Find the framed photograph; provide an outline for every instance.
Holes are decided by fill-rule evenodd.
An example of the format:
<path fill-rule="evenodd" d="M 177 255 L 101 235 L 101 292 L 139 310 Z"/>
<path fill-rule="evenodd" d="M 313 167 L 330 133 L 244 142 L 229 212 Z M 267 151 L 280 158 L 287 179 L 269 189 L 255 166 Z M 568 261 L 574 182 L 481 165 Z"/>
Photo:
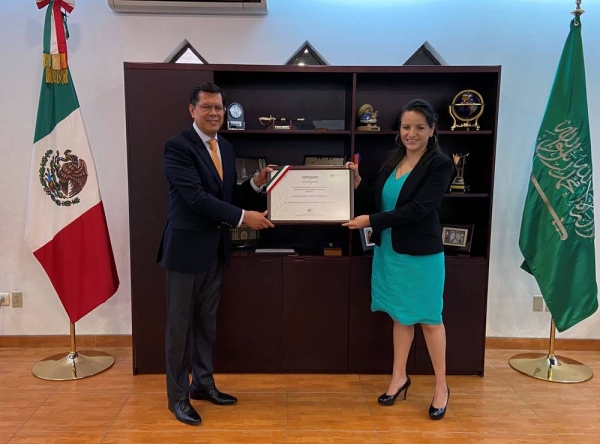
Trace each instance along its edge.
<path fill-rule="evenodd" d="M 324 165 L 345 166 L 345 156 L 336 156 L 332 155 L 328 156 L 306 155 L 304 157 L 304 165 L 310 166 L 311 165 Z"/>
<path fill-rule="evenodd" d="M 249 179 L 253 177 L 260 172 L 260 170 L 267 166 L 267 159 L 264 157 L 236 157 L 236 161 L 237 183 L 240 184 Z"/>
<path fill-rule="evenodd" d="M 354 197 L 353 176 L 350 169 L 340 166 L 315 166 L 287 166 L 279 168 L 268 176 L 267 197 L 268 218 L 275 224 L 340 224 L 354 218 Z"/>
<path fill-rule="evenodd" d="M 446 224 L 442 226 L 442 241 L 446 251 L 451 251 L 469 253 L 471 249 L 471 244 L 473 232 L 473 225 L 456 225 Z"/>
<path fill-rule="evenodd" d="M 361 228 L 359 231 L 361 242 L 363 250 L 364 251 L 372 250 L 374 248 L 375 244 L 371 241 L 372 231 L 373 231 L 372 227 L 364 227 L 366 228 Z"/>

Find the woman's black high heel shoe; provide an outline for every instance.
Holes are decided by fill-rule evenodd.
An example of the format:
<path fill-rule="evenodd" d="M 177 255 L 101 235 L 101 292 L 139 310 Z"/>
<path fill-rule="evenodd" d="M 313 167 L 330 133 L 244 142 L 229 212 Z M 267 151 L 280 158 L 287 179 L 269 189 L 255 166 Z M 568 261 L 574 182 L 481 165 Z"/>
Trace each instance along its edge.
<path fill-rule="evenodd" d="M 429 409 L 429 415 L 432 420 L 440 420 L 444 418 L 447 408 L 449 400 L 450 395 L 450 391 L 448 386 L 447 388 L 447 392 L 448 396 L 447 401 L 445 406 L 441 408 L 437 408 L 433 406 L 433 400 L 432 403 Z"/>
<path fill-rule="evenodd" d="M 410 377 L 407 375 L 407 380 L 394 395 L 388 395 L 385 393 L 381 395 L 378 399 L 379 405 L 385 406 L 389 406 L 394 405 L 397 397 L 404 391 L 403 399 L 406 400 L 408 388 L 410 387 L 411 383 Z"/>

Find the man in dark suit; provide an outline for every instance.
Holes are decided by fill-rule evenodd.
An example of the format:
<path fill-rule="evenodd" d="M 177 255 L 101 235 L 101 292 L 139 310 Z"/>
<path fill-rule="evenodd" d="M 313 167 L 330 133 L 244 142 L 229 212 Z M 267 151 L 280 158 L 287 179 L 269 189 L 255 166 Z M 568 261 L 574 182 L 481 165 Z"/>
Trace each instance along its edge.
<path fill-rule="evenodd" d="M 195 426 L 201 423 L 200 416 L 190 403 L 190 399 L 207 400 L 219 405 L 230 405 L 238 402 L 235 397 L 219 391 L 216 387 L 213 376 L 213 355 L 216 333 L 216 317 L 220 294 L 222 269 L 229 253 L 230 241 L 230 227 L 236 227 L 243 223 L 254 229 L 273 227 L 265 212 L 246 211 L 239 207 L 242 200 L 254 198 L 265 183 L 270 168 L 264 168 L 258 175 L 238 186 L 233 145 L 217 134 L 224 120 L 224 98 L 221 89 L 212 83 L 204 83 L 192 90 L 189 109 L 193 124 L 167 141 L 164 148 L 164 169 L 169 188 L 169 203 L 168 218 L 157 259 L 167 271 L 166 373 L 168 406 L 178 421 Z M 190 386 L 186 351 L 189 347 L 192 368 L 192 382 Z"/>

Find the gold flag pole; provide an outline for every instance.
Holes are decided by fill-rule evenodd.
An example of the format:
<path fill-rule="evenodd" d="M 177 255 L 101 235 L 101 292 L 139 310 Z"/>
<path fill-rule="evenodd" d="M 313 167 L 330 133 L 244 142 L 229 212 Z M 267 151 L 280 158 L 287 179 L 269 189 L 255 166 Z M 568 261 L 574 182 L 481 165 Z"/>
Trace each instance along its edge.
<path fill-rule="evenodd" d="M 85 351 L 85 354 L 77 352 L 76 345 L 75 325 L 71 322 L 70 329 L 71 351 L 66 355 L 62 353 L 51 356 L 35 364 L 32 369 L 32 374 L 40 379 L 60 381 L 81 379 L 95 375 L 104 371 L 111 367 L 114 363 L 114 357 L 107 353 L 100 351 Z"/>
<path fill-rule="evenodd" d="M 522 373 L 535 378 L 553 382 L 570 383 L 577 383 L 586 381 L 592 378 L 593 374 L 592 370 L 585 365 L 572 359 L 555 355 L 555 324 L 553 319 L 552 319 L 548 354 L 534 353 L 526 353 L 515 355 L 509 359 L 509 364 L 516 370 Z"/>

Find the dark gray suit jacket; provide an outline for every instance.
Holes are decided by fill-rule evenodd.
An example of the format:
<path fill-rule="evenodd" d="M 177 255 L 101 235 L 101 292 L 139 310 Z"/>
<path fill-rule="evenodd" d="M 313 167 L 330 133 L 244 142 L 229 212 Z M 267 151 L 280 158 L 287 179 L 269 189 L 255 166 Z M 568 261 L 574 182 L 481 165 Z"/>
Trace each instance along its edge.
<path fill-rule="evenodd" d="M 257 195 L 248 181 L 238 186 L 235 164 L 235 154 L 232 144 L 219 135 L 218 139 L 224 178 L 221 181 L 208 150 L 193 127 L 191 126 L 167 141 L 164 148 L 164 171 L 168 182 L 169 192 L 168 220 L 163 233 L 158 253 L 157 260 L 163 268 L 188 273 L 200 273 L 207 270 L 220 253 L 226 259 L 230 249 L 230 240 L 229 229 L 238 225 L 243 211 L 239 206 L 244 196 Z"/>

